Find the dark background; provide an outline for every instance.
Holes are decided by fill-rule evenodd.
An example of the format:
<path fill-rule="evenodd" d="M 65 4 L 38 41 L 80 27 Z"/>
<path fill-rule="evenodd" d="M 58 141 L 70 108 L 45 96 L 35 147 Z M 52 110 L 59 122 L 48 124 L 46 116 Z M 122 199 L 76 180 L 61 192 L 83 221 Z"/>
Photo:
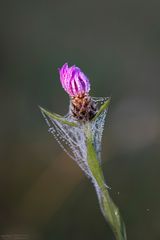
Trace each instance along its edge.
<path fill-rule="evenodd" d="M 159 108 L 160 96 L 160 12 L 160 4 L 159 0 L 145 1 L 114 1 L 78 0 L 16 1 L 0 1 L 0 77 L 1 81 L 0 94 L 0 214 L 0 238 L 4 240 L 7 235 L 9 239 L 82 240 L 93 240 L 114 239 L 113 235 L 100 212 L 96 195 L 92 186 L 76 164 L 62 151 L 52 136 L 48 134 L 46 125 L 37 106 L 39 105 L 63 115 L 68 111 L 69 98 L 60 85 L 57 68 L 61 66 L 67 61 L 70 65 L 75 64 L 81 68 L 91 80 L 91 96 L 112 96 L 112 100 L 103 137 L 103 168 L 107 184 L 113 188 L 109 192 L 120 209 L 126 224 L 129 240 L 160 240 L 160 112 Z"/>

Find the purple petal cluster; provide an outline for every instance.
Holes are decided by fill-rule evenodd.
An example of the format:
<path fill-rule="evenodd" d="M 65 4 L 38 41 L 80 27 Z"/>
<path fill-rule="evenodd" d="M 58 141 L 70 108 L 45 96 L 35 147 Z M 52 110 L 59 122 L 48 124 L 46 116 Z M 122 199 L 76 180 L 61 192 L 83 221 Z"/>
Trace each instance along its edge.
<path fill-rule="evenodd" d="M 82 94 L 87 93 L 90 91 L 90 83 L 88 79 L 81 70 L 81 69 L 77 67 L 74 65 L 70 67 L 69 68 L 67 63 L 66 63 L 59 69 L 60 79 L 62 86 L 67 93 L 72 97 L 74 97 Z"/>

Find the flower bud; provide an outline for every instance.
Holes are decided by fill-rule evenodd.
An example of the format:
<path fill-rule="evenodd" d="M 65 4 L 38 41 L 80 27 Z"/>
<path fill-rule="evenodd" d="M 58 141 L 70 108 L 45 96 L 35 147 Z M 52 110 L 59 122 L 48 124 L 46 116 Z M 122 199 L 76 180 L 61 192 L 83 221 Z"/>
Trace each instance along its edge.
<path fill-rule="evenodd" d="M 72 97 L 76 97 L 76 96 L 88 93 L 90 90 L 90 83 L 88 79 L 81 70 L 81 69 L 77 67 L 74 65 L 70 67 L 69 68 L 67 63 L 66 63 L 59 69 L 60 79 L 62 86 L 67 93 Z"/>

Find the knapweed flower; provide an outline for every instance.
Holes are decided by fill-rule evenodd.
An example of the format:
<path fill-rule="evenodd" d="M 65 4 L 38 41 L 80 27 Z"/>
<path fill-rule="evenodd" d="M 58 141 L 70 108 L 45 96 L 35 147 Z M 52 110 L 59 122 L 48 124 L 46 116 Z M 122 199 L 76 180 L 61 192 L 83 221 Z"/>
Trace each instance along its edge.
<path fill-rule="evenodd" d="M 75 97 L 79 95 L 86 94 L 90 91 L 90 84 L 89 80 L 84 74 L 81 70 L 81 69 L 77 67 L 74 65 L 70 67 L 69 68 L 67 63 L 65 63 L 59 70 L 61 84 L 64 89 L 71 97 Z"/>
<path fill-rule="evenodd" d="M 60 79 L 62 86 L 67 93 L 68 93 L 71 98 L 71 107 L 70 111 L 73 116 L 79 120 L 85 121 L 90 120 L 95 116 L 96 110 L 96 105 L 92 100 L 88 93 L 89 93 L 90 89 L 90 84 L 89 80 L 86 76 L 81 70 L 80 68 L 74 65 L 70 67 L 69 68 L 67 63 L 66 63 L 60 68 L 59 69 Z"/>

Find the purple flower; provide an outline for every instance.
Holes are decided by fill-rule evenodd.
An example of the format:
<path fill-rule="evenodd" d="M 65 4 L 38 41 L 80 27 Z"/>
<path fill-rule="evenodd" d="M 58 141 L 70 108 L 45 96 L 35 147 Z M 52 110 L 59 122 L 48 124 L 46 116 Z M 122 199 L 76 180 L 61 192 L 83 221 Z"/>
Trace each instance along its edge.
<path fill-rule="evenodd" d="M 60 79 L 62 86 L 67 93 L 72 97 L 74 97 L 83 94 L 88 93 L 90 90 L 90 83 L 88 79 L 81 70 L 81 69 L 77 67 L 74 65 L 70 67 L 69 68 L 67 63 L 66 63 L 59 69 Z"/>

